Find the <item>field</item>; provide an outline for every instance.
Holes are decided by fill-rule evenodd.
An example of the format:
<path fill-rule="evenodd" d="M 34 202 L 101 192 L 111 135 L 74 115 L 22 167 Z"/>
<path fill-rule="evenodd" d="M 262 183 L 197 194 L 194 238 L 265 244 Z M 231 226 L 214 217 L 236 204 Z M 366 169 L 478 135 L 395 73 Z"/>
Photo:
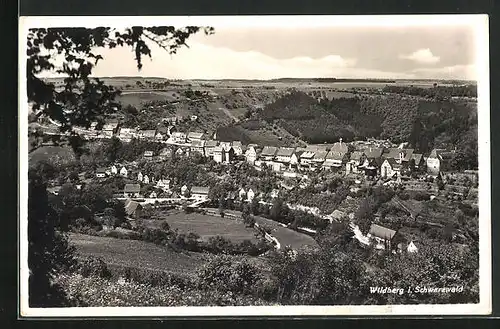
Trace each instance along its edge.
<path fill-rule="evenodd" d="M 181 274 L 187 271 L 193 271 L 207 259 L 206 255 L 200 253 L 186 252 L 178 252 L 150 243 L 133 240 L 127 240 L 70 233 L 70 241 L 77 249 L 78 254 L 82 256 L 89 256 L 102 257 L 105 261 L 112 266 L 123 266 L 154 270 L 174 272 Z"/>
<path fill-rule="evenodd" d="M 48 161 L 54 163 L 60 163 L 71 162 L 76 159 L 73 151 L 70 147 L 50 146 L 44 146 L 37 149 L 29 154 L 29 162 L 33 164 L 42 161 Z"/>
<path fill-rule="evenodd" d="M 300 233 L 285 227 L 281 226 L 278 222 L 258 216 L 254 216 L 256 222 L 260 225 L 264 225 L 268 227 L 272 230 L 271 235 L 277 238 L 280 243 L 282 247 L 289 246 L 295 249 L 298 249 L 305 246 L 310 246 L 314 247 L 318 245 L 315 240 L 311 237 L 305 234 Z M 239 217 L 240 213 L 241 212 L 235 211 L 226 210 L 227 213 L 233 213 Z"/>
<path fill-rule="evenodd" d="M 250 228 L 246 228 L 242 221 L 211 216 L 195 213 L 187 214 L 178 210 L 174 210 L 164 214 L 164 220 L 150 220 L 144 221 L 144 224 L 150 227 L 159 227 L 165 220 L 169 224 L 171 229 L 178 229 L 179 232 L 186 233 L 192 232 L 198 234 L 202 240 L 207 241 L 211 237 L 219 235 L 230 240 L 235 243 L 239 243 L 245 240 L 249 240 L 253 242 L 258 242 L 258 240 L 255 236 L 255 231 Z"/>
<path fill-rule="evenodd" d="M 177 99 L 172 95 L 176 92 L 153 91 L 140 90 L 142 91 L 136 91 L 132 92 L 128 91 L 123 93 L 117 97 L 118 102 L 119 101 L 124 105 L 131 105 L 138 108 L 142 105 L 143 102 L 154 101 L 162 101 L 166 100 L 170 101 L 174 101 Z"/>

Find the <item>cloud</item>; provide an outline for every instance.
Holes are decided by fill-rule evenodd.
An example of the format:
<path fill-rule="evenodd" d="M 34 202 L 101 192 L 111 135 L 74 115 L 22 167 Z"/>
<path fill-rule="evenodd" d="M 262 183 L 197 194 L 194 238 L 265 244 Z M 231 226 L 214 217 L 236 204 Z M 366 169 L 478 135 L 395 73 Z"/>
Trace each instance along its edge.
<path fill-rule="evenodd" d="M 434 64 L 439 62 L 440 61 L 440 57 L 433 54 L 429 48 L 425 48 L 427 49 L 420 49 L 408 55 L 400 55 L 400 58 L 405 59 L 406 59 L 422 64 Z"/>

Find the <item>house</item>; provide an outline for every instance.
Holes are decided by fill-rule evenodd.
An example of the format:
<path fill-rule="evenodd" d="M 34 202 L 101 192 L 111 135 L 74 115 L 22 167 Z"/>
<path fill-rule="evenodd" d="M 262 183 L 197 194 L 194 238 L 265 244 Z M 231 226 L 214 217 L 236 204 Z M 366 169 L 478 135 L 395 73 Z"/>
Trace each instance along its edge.
<path fill-rule="evenodd" d="M 188 192 L 188 187 L 185 185 L 182 186 L 180 191 L 182 196 L 185 196 Z"/>
<path fill-rule="evenodd" d="M 346 217 L 346 213 L 337 209 L 336 209 L 327 217 L 329 217 L 330 223 L 334 221 L 340 222 Z"/>
<path fill-rule="evenodd" d="M 197 153 L 203 156 L 205 156 L 205 149 L 204 151 L 205 140 L 193 140 L 191 144 L 191 150 L 193 153 Z"/>
<path fill-rule="evenodd" d="M 248 188 L 247 195 L 247 201 L 251 202 L 254 198 L 255 196 L 255 192 L 250 188 L 249 190 Z"/>
<path fill-rule="evenodd" d="M 245 157 L 247 162 L 253 165 L 257 159 L 257 151 L 256 147 L 252 146 L 249 146 L 245 153 Z"/>
<path fill-rule="evenodd" d="M 279 196 L 279 190 L 277 189 L 273 189 L 270 193 L 270 197 L 273 199 L 278 198 Z"/>
<path fill-rule="evenodd" d="M 146 150 L 144 153 L 144 158 L 147 160 L 151 160 L 153 157 L 153 151 L 149 150 Z"/>
<path fill-rule="evenodd" d="M 285 147 L 280 147 L 277 151 L 275 157 L 275 161 L 283 164 L 287 166 L 289 166 L 291 159 L 294 154 L 295 150 L 295 148 Z"/>
<path fill-rule="evenodd" d="M 123 166 L 120 170 L 120 175 L 124 177 L 127 177 L 128 173 L 128 170 Z"/>
<path fill-rule="evenodd" d="M 265 146 L 262 151 L 260 155 L 260 157 L 262 161 L 271 162 L 273 161 L 278 149 L 277 147 L 269 146 Z"/>
<path fill-rule="evenodd" d="M 196 140 L 200 140 L 204 137 L 204 133 L 200 132 L 189 132 L 187 136 L 187 138 L 188 142 L 192 142 Z"/>
<path fill-rule="evenodd" d="M 324 148 L 318 148 L 314 153 L 311 164 L 316 167 L 322 167 L 322 166 L 325 161 L 328 154 L 328 151 Z"/>
<path fill-rule="evenodd" d="M 414 153 L 413 153 L 411 157 L 410 163 L 412 161 L 414 161 L 414 170 L 416 171 L 420 171 L 424 169 L 425 167 L 425 163 L 424 158 L 422 154 Z"/>
<path fill-rule="evenodd" d="M 224 148 L 221 146 L 217 146 L 213 148 L 212 154 L 213 160 L 217 163 L 222 163 L 224 158 Z"/>
<path fill-rule="evenodd" d="M 417 247 L 414 243 L 415 242 L 411 241 L 410 242 L 407 247 L 407 252 L 410 253 L 416 253 L 418 252 L 418 248 Z"/>
<path fill-rule="evenodd" d="M 110 138 L 119 132 L 118 131 L 119 123 L 116 121 L 111 121 L 104 124 L 102 130 L 102 134 L 106 137 Z"/>
<path fill-rule="evenodd" d="M 140 189 L 140 184 L 126 184 L 124 187 L 124 197 L 129 198 L 135 198 L 140 197 L 141 187 Z"/>
<path fill-rule="evenodd" d="M 112 165 L 110 169 L 111 174 L 115 174 L 114 175 L 118 173 L 118 170 L 116 166 L 114 165 Z"/>
<path fill-rule="evenodd" d="M 138 181 L 142 182 L 143 180 L 143 176 L 141 172 L 139 172 L 137 178 Z"/>
<path fill-rule="evenodd" d="M 171 135 L 172 140 L 174 143 L 185 144 L 187 139 L 187 137 L 185 133 L 179 132 L 173 132 Z"/>
<path fill-rule="evenodd" d="M 411 159 L 414 151 L 413 149 L 395 148 L 390 148 L 384 155 L 383 153 L 383 158 L 388 159 L 394 159 L 398 164 L 402 165 L 406 165 Z"/>
<path fill-rule="evenodd" d="M 300 165 L 304 167 L 309 168 L 313 162 L 313 159 L 315 155 L 315 152 L 310 150 L 306 150 L 302 152 L 303 153 L 299 156 L 300 164 Z"/>
<path fill-rule="evenodd" d="M 213 158 L 215 162 L 220 163 L 229 163 L 233 161 L 234 159 L 234 151 L 231 146 L 223 145 L 222 144 L 214 148 L 213 153 Z"/>
<path fill-rule="evenodd" d="M 391 244 L 393 239 L 396 234 L 396 231 L 387 228 L 376 224 L 372 224 L 369 231 L 367 235 L 368 238 L 374 240 L 376 245 L 375 246 L 376 249 L 386 249 L 386 247 L 390 247 Z"/>
<path fill-rule="evenodd" d="M 231 144 L 231 146 L 233 149 L 235 153 L 235 156 L 239 156 L 243 155 L 243 146 L 241 142 L 242 141 L 233 141 Z"/>
<path fill-rule="evenodd" d="M 167 147 L 168 148 L 163 148 L 160 152 L 158 156 L 160 159 L 165 160 L 172 157 L 172 149 Z"/>
<path fill-rule="evenodd" d="M 383 161 L 382 156 L 384 152 L 385 149 L 384 148 L 374 147 L 369 147 L 365 149 L 364 148 L 363 152 L 368 160 L 374 160 L 377 165 L 379 166 L 381 165 Z"/>
<path fill-rule="evenodd" d="M 450 161 L 453 157 L 455 152 L 442 149 L 433 149 L 428 157 L 426 162 L 427 168 L 427 172 L 433 175 L 437 175 L 439 172 L 448 170 L 449 168 Z"/>
<path fill-rule="evenodd" d="M 166 138 L 166 134 L 164 133 L 162 133 L 158 131 L 157 132 L 154 139 L 158 141 L 161 141 L 165 139 Z"/>
<path fill-rule="evenodd" d="M 106 176 L 106 169 L 104 168 L 98 168 L 96 172 L 96 177 L 99 178 L 105 178 Z"/>
<path fill-rule="evenodd" d="M 135 129 L 129 128 L 121 128 L 118 136 L 120 140 L 127 142 L 134 138 L 136 134 Z"/>
<path fill-rule="evenodd" d="M 168 190 L 170 186 L 170 180 L 166 179 L 159 179 L 156 184 L 156 187 L 160 188 L 164 190 Z"/>
<path fill-rule="evenodd" d="M 154 191 L 152 191 L 149 196 L 149 198 L 157 198 L 157 193 Z"/>
<path fill-rule="evenodd" d="M 124 204 L 125 212 L 127 217 L 136 218 L 140 217 L 142 212 L 142 206 L 139 202 L 131 200 L 132 199 L 127 199 Z"/>
<path fill-rule="evenodd" d="M 89 129 L 92 131 L 95 131 L 96 130 L 98 126 L 98 122 L 94 122 L 96 121 L 92 122 Z"/>
<path fill-rule="evenodd" d="M 381 167 L 381 176 L 386 178 L 393 177 L 395 174 L 400 172 L 401 168 L 401 164 L 399 164 L 396 160 L 392 158 L 389 158 L 384 160 Z"/>
<path fill-rule="evenodd" d="M 144 175 L 143 178 L 143 182 L 144 184 L 148 184 L 150 183 L 150 179 L 148 175 Z"/>
<path fill-rule="evenodd" d="M 203 200 L 208 200 L 209 188 L 210 187 L 205 187 L 193 186 L 191 189 L 191 197 L 195 199 L 200 201 Z"/>
<path fill-rule="evenodd" d="M 213 157 L 214 151 L 214 150 L 218 145 L 218 141 L 214 140 L 208 140 L 205 142 L 204 149 L 206 158 L 207 157 Z"/>
<path fill-rule="evenodd" d="M 348 174 L 352 172 L 353 173 L 357 173 L 360 171 L 360 167 L 365 163 L 366 157 L 366 156 L 363 151 L 355 151 L 350 155 L 350 159 L 346 164 L 346 173 Z"/>
<path fill-rule="evenodd" d="M 155 140 L 159 140 L 160 141 L 168 138 L 169 134 L 169 132 L 168 127 L 160 125 L 160 126 L 157 127 L 156 131 Z"/>
<path fill-rule="evenodd" d="M 244 200 L 245 199 L 247 194 L 246 190 L 243 187 L 239 190 L 238 195 L 241 200 Z"/>
<path fill-rule="evenodd" d="M 177 156 L 181 156 L 179 157 L 185 156 L 189 156 L 190 152 L 190 149 L 188 148 L 184 148 L 181 147 L 177 148 L 174 154 Z"/>
<path fill-rule="evenodd" d="M 154 140 L 156 134 L 156 130 L 141 130 L 139 133 L 139 137 L 144 139 L 153 140 Z"/>

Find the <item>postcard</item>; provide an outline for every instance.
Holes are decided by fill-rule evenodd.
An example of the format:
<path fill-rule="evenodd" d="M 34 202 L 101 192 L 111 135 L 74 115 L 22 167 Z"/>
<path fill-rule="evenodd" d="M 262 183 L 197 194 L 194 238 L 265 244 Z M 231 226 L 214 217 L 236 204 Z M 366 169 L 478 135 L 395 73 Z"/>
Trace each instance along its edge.
<path fill-rule="evenodd" d="M 487 314 L 491 313 L 491 216 L 488 15 L 393 15 L 377 16 L 21 17 L 19 25 L 20 146 L 19 289 L 20 317 L 175 317 L 458 315 Z"/>

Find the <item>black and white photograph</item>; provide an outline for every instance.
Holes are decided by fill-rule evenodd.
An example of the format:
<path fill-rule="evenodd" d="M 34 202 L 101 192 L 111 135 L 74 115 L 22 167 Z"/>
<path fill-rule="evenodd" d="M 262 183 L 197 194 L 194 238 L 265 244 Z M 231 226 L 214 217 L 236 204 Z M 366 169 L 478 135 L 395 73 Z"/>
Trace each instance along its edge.
<path fill-rule="evenodd" d="M 200 316 L 459 315 L 491 313 L 491 208 L 488 28 L 488 15 L 367 16 L 19 17 L 20 164 L 19 276 L 21 317 Z"/>

